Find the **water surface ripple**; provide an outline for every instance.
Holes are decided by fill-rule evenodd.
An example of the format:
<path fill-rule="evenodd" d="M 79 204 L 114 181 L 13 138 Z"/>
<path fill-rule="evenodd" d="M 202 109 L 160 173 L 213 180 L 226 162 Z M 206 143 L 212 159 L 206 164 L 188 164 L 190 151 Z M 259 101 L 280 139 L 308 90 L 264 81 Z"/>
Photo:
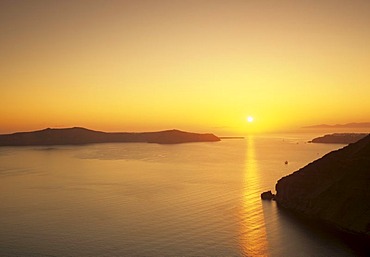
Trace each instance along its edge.
<path fill-rule="evenodd" d="M 356 253 L 344 243 L 332 236 L 312 231 L 279 210 L 273 202 L 262 202 L 259 196 L 262 191 L 272 189 L 279 178 L 301 167 L 328 152 L 343 146 L 306 144 L 304 139 L 297 137 L 284 138 L 278 137 L 248 137 L 242 140 L 227 140 L 211 143 L 196 143 L 175 145 L 139 144 L 102 144 L 79 146 L 59 146 L 51 148 L 35 147 L 2 147 L 0 157 L 0 256 L 352 256 Z M 289 159 L 289 166 L 283 163 Z"/>

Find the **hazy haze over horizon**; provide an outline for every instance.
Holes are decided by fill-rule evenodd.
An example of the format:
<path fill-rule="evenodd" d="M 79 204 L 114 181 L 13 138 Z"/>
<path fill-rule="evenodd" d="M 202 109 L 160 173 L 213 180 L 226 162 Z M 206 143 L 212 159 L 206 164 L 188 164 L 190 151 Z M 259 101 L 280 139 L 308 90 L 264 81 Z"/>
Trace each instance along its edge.
<path fill-rule="evenodd" d="M 342 124 L 354 122 L 369 122 L 370 69 L 370 1 L 335 1 L 86 1 L 0 1 L 0 23 L 2 56 L 0 60 L 1 112 L 1 133 L 36 130 L 48 127 L 69 127 L 78 126 L 105 131 L 151 131 L 175 128 L 188 131 L 211 132 L 220 135 L 230 135 L 289 130 L 317 124 Z M 254 122 L 246 122 L 246 116 L 254 116 Z"/>

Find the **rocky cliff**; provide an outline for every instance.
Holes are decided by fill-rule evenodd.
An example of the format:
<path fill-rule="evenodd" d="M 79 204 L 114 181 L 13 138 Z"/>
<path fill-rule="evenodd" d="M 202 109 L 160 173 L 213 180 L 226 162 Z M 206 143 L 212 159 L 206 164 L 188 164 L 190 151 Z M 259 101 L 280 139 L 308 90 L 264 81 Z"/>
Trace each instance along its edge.
<path fill-rule="evenodd" d="M 280 206 L 311 218 L 319 220 L 336 227 L 343 231 L 358 234 L 370 240 L 370 134 L 364 138 L 339 150 L 330 153 L 288 176 L 284 177 L 277 182 L 276 187 L 276 194 L 274 198 Z"/>
<path fill-rule="evenodd" d="M 41 145 L 72 145 L 98 143 L 129 142 L 140 142 L 166 144 L 171 144 L 193 142 L 202 142 L 221 141 L 218 137 L 212 134 L 205 134 L 191 133 L 178 130 L 170 130 L 155 132 L 131 133 L 126 132 L 110 133 L 90 130 L 85 128 L 73 127 L 75 128 L 55 129 L 50 129 L 50 128 L 42 130 L 30 132 L 22 132 L 4 135 L 0 135 L 0 146 L 18 146 Z"/>

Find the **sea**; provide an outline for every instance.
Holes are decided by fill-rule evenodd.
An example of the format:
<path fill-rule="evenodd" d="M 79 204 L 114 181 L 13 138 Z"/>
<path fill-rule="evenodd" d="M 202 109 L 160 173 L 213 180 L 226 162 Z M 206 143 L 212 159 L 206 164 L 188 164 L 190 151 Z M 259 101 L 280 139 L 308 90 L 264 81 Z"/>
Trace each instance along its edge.
<path fill-rule="evenodd" d="M 225 139 L 219 142 L 208 142 L 167 145 L 139 143 L 115 143 L 72 146 L 54 146 L 0 147 L 0 256 L 149 256 L 319 256 L 360 256 L 358 249 L 333 233 L 301 220 L 278 207 L 274 201 L 262 201 L 259 194 L 268 190 L 275 191 L 275 184 L 281 178 L 334 150 L 345 146 L 337 144 L 319 144 L 307 143 L 309 136 L 302 134 L 248 136 L 242 139 Z"/>

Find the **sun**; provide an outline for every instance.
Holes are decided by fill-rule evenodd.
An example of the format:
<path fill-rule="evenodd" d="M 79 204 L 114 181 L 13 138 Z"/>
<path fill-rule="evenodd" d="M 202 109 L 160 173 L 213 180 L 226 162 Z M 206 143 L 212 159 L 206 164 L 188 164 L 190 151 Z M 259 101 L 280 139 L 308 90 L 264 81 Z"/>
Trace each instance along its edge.
<path fill-rule="evenodd" d="M 252 123 L 254 120 L 255 119 L 251 116 L 249 116 L 246 118 L 247 122 Z"/>

